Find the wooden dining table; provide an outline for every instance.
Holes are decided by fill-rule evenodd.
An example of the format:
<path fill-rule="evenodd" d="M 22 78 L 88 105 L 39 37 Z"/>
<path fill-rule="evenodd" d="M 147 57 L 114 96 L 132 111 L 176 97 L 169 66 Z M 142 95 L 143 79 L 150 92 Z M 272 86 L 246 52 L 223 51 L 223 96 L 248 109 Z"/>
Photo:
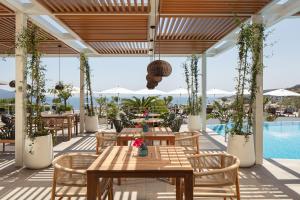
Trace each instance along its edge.
<path fill-rule="evenodd" d="M 142 157 L 137 156 L 138 152 L 137 148 L 125 146 L 111 146 L 106 148 L 102 154 L 97 158 L 87 170 L 87 200 L 95 200 L 97 195 L 97 185 L 99 181 L 99 178 L 162 178 L 168 178 L 172 177 L 175 178 L 176 186 L 176 199 L 181 200 L 181 181 L 184 180 L 184 194 L 186 200 L 193 200 L 193 170 L 184 152 L 182 147 L 168 146 L 169 147 L 155 146 L 148 146 L 148 156 Z"/>
<path fill-rule="evenodd" d="M 117 145 L 120 146 L 128 146 L 128 141 L 132 141 L 136 138 L 140 138 L 142 137 L 146 140 L 151 141 L 153 144 L 153 141 L 159 141 L 161 146 L 162 145 L 162 141 L 166 141 L 166 145 L 175 145 L 175 135 L 169 127 L 150 127 L 148 132 L 144 133 L 142 128 L 123 128 L 122 131 L 118 134 L 117 139 Z"/>
<path fill-rule="evenodd" d="M 57 119 L 66 119 L 67 121 L 68 136 L 68 140 L 70 140 L 72 136 L 72 128 L 75 117 L 75 115 L 73 114 L 45 114 L 41 116 L 46 119 L 56 118 Z"/>
<path fill-rule="evenodd" d="M 152 118 L 156 118 L 162 116 L 160 114 L 156 113 L 150 113 L 149 112 L 148 117 Z M 145 117 L 144 114 L 138 113 L 140 114 L 134 114 L 134 116 L 140 118 L 144 118 Z"/>

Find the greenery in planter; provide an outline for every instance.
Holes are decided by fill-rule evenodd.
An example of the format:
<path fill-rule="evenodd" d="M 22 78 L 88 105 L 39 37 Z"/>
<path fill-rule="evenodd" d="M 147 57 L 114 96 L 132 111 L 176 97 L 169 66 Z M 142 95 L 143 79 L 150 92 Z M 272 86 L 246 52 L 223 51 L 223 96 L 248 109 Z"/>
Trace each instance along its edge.
<path fill-rule="evenodd" d="M 191 115 L 199 115 L 201 112 L 201 99 L 198 95 L 199 91 L 199 68 L 198 64 L 199 60 L 199 56 L 193 55 L 189 57 L 188 58 L 187 60 L 183 65 L 185 77 L 185 81 L 187 86 L 188 94 L 188 108 L 187 113 Z"/>
<path fill-rule="evenodd" d="M 105 110 L 107 106 L 107 98 L 105 97 L 98 97 L 100 98 L 96 98 L 96 102 L 97 102 L 99 106 L 98 111 L 99 109 L 99 115 L 98 113 L 99 118 L 101 118 L 105 116 L 106 114 L 105 115 Z"/>
<path fill-rule="evenodd" d="M 71 96 L 72 98 L 72 92 L 73 86 L 70 84 L 64 84 L 64 85 L 63 89 L 59 90 L 55 89 L 50 89 L 49 92 L 55 95 L 57 95 L 57 99 L 53 99 L 52 101 L 54 101 L 53 104 L 55 101 L 55 104 L 61 104 L 59 103 L 63 102 L 63 105 L 59 105 L 59 112 L 71 111 L 72 110 L 72 106 L 68 104 L 68 100 Z"/>
<path fill-rule="evenodd" d="M 81 53 L 80 56 L 81 63 L 80 70 L 83 70 L 85 75 L 85 80 L 86 92 L 87 114 L 89 116 L 95 116 L 96 113 L 95 112 L 94 108 L 93 95 L 91 85 L 91 76 L 90 71 L 91 71 L 87 56 L 85 54 Z"/>
<path fill-rule="evenodd" d="M 31 88 L 28 91 L 27 97 L 27 101 L 28 105 L 32 105 L 32 109 L 29 109 L 29 114 L 27 118 L 28 122 L 27 133 L 28 137 L 33 140 L 35 137 L 47 135 L 49 134 L 47 130 L 44 127 L 42 118 L 41 114 L 43 107 L 42 105 L 45 101 L 45 67 L 41 65 L 41 53 L 37 50 L 40 42 L 40 38 L 38 36 L 38 27 L 34 25 L 31 26 L 22 30 L 22 31 L 17 37 L 16 47 L 21 48 L 26 50 L 24 59 L 28 60 L 25 70 L 25 75 L 28 81 L 30 81 Z"/>
<path fill-rule="evenodd" d="M 173 97 L 171 96 L 166 96 L 168 97 L 163 97 L 164 103 L 166 107 L 169 107 L 170 106 L 172 101 L 173 101 Z"/>
<path fill-rule="evenodd" d="M 253 110 L 254 102 L 256 98 L 257 90 L 257 82 L 256 78 L 259 73 L 263 70 L 263 64 L 259 62 L 262 55 L 263 47 L 263 43 L 266 37 L 264 32 L 265 28 L 264 25 L 255 23 L 246 23 L 241 25 L 241 30 L 239 34 L 237 45 L 238 45 L 239 55 L 239 61 L 237 71 L 238 71 L 237 84 L 236 89 L 237 93 L 235 98 L 235 102 L 233 106 L 234 112 L 232 117 L 233 125 L 232 129 L 229 130 L 230 134 L 235 135 L 246 135 L 252 134 L 253 130 Z M 244 106 L 244 90 L 249 89 L 250 93 L 249 102 L 249 106 L 248 113 Z"/>
<path fill-rule="evenodd" d="M 213 106 L 213 111 L 210 115 L 213 117 L 211 118 L 217 118 L 220 122 L 222 124 L 226 124 L 230 121 L 232 114 L 231 110 L 230 110 L 232 106 L 231 104 L 227 103 L 227 99 L 226 98 L 222 98 L 221 101 L 222 102 L 214 101 Z"/>

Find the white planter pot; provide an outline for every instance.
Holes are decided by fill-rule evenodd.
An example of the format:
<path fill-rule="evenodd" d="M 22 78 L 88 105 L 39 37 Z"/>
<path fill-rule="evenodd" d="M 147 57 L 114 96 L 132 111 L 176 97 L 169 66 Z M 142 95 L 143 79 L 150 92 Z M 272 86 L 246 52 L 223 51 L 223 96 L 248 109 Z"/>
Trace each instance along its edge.
<path fill-rule="evenodd" d="M 27 138 L 25 140 L 24 162 L 25 167 L 32 169 L 40 169 L 48 167 L 52 163 L 53 157 L 53 145 L 52 136 L 50 133 L 49 135 L 36 137 L 33 141 L 31 139 Z"/>
<path fill-rule="evenodd" d="M 239 158 L 240 162 L 240 167 L 250 167 L 254 165 L 255 163 L 255 157 L 254 142 L 253 135 L 249 135 L 246 139 L 246 137 L 242 135 L 235 135 L 231 136 L 231 134 L 228 139 L 227 150 L 228 153 L 234 155 Z"/>
<path fill-rule="evenodd" d="M 189 115 L 188 118 L 188 127 L 189 131 L 200 131 L 201 129 L 201 116 L 199 115 Z"/>
<path fill-rule="evenodd" d="M 85 119 L 85 131 L 88 132 L 97 132 L 98 130 L 98 117 L 97 115 L 93 116 L 87 116 L 86 114 Z"/>

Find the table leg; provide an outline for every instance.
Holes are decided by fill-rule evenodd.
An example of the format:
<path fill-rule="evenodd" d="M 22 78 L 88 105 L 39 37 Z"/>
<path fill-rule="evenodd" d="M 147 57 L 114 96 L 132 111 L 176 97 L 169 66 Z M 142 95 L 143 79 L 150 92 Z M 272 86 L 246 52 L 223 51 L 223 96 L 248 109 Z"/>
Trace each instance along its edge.
<path fill-rule="evenodd" d="M 184 178 L 184 184 L 185 196 L 185 200 L 193 200 L 193 174 L 191 173 L 192 174 L 187 174 Z"/>
<path fill-rule="evenodd" d="M 98 185 L 97 183 L 98 179 L 95 175 L 88 172 L 87 173 L 87 200 L 96 200 L 97 194 L 97 185 Z"/>
<path fill-rule="evenodd" d="M 176 200 L 182 200 L 182 193 L 181 182 L 181 178 L 180 177 L 176 177 Z"/>

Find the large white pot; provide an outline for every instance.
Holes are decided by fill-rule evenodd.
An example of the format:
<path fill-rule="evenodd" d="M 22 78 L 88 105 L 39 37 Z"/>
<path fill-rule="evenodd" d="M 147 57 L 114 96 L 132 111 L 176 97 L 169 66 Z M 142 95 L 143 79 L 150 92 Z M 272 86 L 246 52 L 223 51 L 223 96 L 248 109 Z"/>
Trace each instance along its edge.
<path fill-rule="evenodd" d="M 250 136 L 246 137 L 242 135 L 230 135 L 228 139 L 227 150 L 228 153 L 234 155 L 238 157 L 240 161 L 240 167 L 250 167 L 254 165 L 255 163 L 255 155 L 254 142 L 253 135 L 248 135 Z"/>
<path fill-rule="evenodd" d="M 85 118 L 85 128 L 86 132 L 97 132 L 98 130 L 98 117 L 97 115 L 93 116 L 90 116 L 86 115 Z"/>
<path fill-rule="evenodd" d="M 25 141 L 24 162 L 25 167 L 32 169 L 40 169 L 48 167 L 52 163 L 53 157 L 53 145 L 52 136 L 50 133 L 49 135 L 36 137 L 32 141 L 30 138 L 26 138 Z"/>
<path fill-rule="evenodd" d="M 200 131 L 201 129 L 201 116 L 199 115 L 189 115 L 188 118 L 188 127 L 189 131 Z"/>

